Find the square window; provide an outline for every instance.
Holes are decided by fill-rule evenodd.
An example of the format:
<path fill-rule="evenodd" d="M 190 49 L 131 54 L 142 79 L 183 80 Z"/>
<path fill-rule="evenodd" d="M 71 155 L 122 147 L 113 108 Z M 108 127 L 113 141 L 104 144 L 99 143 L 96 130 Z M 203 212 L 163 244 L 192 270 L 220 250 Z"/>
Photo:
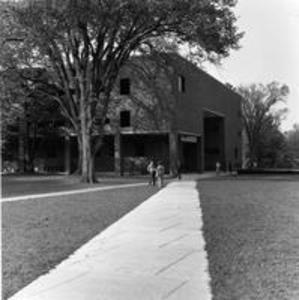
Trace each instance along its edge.
<path fill-rule="evenodd" d="M 121 111 L 120 114 L 120 127 L 129 127 L 131 125 L 130 122 L 130 111 Z"/>
<path fill-rule="evenodd" d="M 123 95 L 129 95 L 130 93 L 130 79 L 128 78 L 124 78 L 120 79 L 120 94 Z"/>
<path fill-rule="evenodd" d="M 180 75 L 178 78 L 178 91 L 184 93 L 186 89 L 185 88 L 185 77 Z"/>
<path fill-rule="evenodd" d="M 235 159 L 238 159 L 238 149 L 236 146 L 234 149 L 234 155 Z"/>

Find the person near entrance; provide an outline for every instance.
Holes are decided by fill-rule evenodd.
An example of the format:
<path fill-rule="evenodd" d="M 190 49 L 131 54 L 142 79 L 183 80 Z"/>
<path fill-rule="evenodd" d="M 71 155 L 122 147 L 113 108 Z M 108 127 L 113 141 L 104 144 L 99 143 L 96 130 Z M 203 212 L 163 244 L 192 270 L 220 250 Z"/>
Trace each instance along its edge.
<path fill-rule="evenodd" d="M 177 167 L 176 165 L 177 169 L 177 177 L 180 181 L 182 176 L 181 174 L 182 166 L 180 160 L 177 160 Z"/>
<path fill-rule="evenodd" d="M 220 173 L 220 171 L 221 165 L 219 161 L 217 161 L 216 164 L 216 175 L 219 175 Z"/>
<path fill-rule="evenodd" d="M 156 171 L 155 164 L 153 160 L 151 160 L 147 167 L 147 171 L 149 172 L 150 176 L 149 185 L 151 185 L 155 186 L 156 182 Z"/>
<path fill-rule="evenodd" d="M 161 161 L 159 161 L 156 170 L 157 175 L 158 187 L 161 188 L 164 186 L 164 177 L 165 169 Z"/>

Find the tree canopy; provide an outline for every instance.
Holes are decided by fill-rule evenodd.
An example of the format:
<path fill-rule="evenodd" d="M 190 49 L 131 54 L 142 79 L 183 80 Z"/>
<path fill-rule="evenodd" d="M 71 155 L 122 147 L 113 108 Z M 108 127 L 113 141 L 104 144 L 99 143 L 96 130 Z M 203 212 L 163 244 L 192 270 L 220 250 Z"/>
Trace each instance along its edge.
<path fill-rule="evenodd" d="M 157 40 L 169 39 L 178 44 L 187 43 L 197 50 L 199 55 L 224 57 L 228 55 L 230 50 L 238 48 L 238 43 L 242 35 L 235 26 L 236 18 L 232 10 L 237 1 L 232 0 L 144 0 L 71 0 L 65 1 L 43 0 L 21 0 L 17 2 L 8 1 L 8 5 L 1 5 L 3 18 L 1 22 L 2 30 L 1 68 L 44 67 L 51 78 L 46 82 L 37 76 L 29 79 L 45 85 L 44 91 L 58 102 L 63 114 L 73 127 L 77 135 L 79 148 L 82 158 L 82 180 L 91 182 L 94 178 L 93 159 L 101 143 L 101 135 L 110 100 L 110 95 L 120 70 L 132 54 L 137 54 L 157 45 Z M 93 135 L 94 121 L 96 113 L 103 123 L 97 125 L 97 132 L 101 134 L 96 139 Z"/>
<path fill-rule="evenodd" d="M 286 111 L 286 109 L 277 108 L 278 104 L 283 103 L 288 95 L 289 93 L 289 89 L 286 85 L 276 82 L 272 82 L 266 85 L 260 84 L 252 84 L 248 86 L 240 86 L 235 90 L 243 97 L 242 106 L 242 115 L 244 128 L 248 142 L 248 164 L 251 168 L 256 162 L 259 166 L 268 159 L 267 166 L 271 165 L 274 166 L 279 155 L 279 152 L 284 151 L 285 147 L 285 140 L 279 128 L 280 122 Z"/>

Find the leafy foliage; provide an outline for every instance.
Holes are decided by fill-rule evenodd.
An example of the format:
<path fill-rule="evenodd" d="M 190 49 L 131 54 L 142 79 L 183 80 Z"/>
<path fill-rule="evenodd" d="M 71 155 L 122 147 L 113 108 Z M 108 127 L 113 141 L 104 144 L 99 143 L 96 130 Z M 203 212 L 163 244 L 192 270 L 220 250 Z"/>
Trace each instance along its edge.
<path fill-rule="evenodd" d="M 240 86 L 236 91 L 243 97 L 242 110 L 243 123 L 248 141 L 248 164 L 250 168 L 256 163 L 260 166 L 270 166 L 272 167 L 277 166 L 278 162 L 286 148 L 284 136 L 279 129 L 280 121 L 287 109 L 275 109 L 279 104 L 284 102 L 289 92 L 289 88 L 285 85 L 280 84 L 276 82 L 272 82 L 266 85 L 258 84 L 253 84 L 249 86 Z"/>

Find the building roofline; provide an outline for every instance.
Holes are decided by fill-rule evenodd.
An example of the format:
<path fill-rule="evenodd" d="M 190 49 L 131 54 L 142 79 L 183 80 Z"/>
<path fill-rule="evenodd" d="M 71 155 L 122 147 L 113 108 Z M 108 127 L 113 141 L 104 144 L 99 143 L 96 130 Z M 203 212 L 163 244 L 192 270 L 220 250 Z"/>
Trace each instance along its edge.
<path fill-rule="evenodd" d="M 194 71 L 195 72 L 202 75 L 202 74 L 207 77 L 216 82 L 229 92 L 234 94 L 236 96 L 241 100 L 242 96 L 233 90 L 226 86 L 226 84 L 221 81 L 210 74 L 206 71 L 202 69 L 189 60 L 179 54 L 175 52 L 170 52 L 161 54 L 165 57 L 171 58 L 169 59 L 175 62 L 171 64 L 175 67 L 176 62 L 180 63 L 188 64 L 188 66 L 192 67 Z M 136 59 L 140 59 L 144 58 L 151 57 L 151 55 L 141 55 L 139 56 L 135 55 L 137 56 L 133 56 L 129 59 L 133 60 Z"/>

